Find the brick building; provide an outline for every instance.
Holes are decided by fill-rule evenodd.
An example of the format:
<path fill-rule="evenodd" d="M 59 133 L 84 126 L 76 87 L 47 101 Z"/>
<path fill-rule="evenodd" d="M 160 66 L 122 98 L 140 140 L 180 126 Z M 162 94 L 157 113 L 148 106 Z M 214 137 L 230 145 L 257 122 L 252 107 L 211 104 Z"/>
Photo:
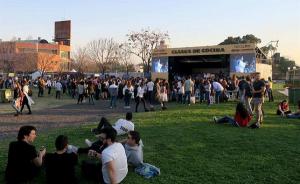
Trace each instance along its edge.
<path fill-rule="evenodd" d="M 68 30 L 68 34 L 65 40 L 68 40 L 67 45 L 62 37 L 58 42 L 55 36 L 55 42 L 49 44 L 47 40 L 38 38 L 37 40 L 23 40 L 19 39 L 15 41 L 0 41 L 0 72 L 30 72 L 38 70 L 45 72 L 57 72 L 66 71 L 70 70 L 70 52 L 71 48 L 70 44 L 70 27 L 69 25 Z M 61 22 L 67 22 L 70 26 L 70 21 L 63 21 Z M 59 31 L 55 26 L 55 32 Z M 57 21 L 55 25 L 56 27 Z M 54 34 L 57 35 L 57 33 Z"/>

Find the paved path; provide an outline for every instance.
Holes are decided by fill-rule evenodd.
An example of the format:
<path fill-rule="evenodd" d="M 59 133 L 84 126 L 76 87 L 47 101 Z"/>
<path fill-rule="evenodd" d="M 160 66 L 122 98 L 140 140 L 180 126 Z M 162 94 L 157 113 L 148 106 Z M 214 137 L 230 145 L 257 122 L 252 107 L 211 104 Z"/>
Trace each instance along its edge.
<path fill-rule="evenodd" d="M 16 136 L 19 128 L 23 125 L 33 125 L 37 127 L 39 131 L 42 131 L 60 127 L 64 127 L 98 122 L 102 116 L 108 117 L 109 119 L 116 118 L 125 117 L 125 113 L 128 111 L 134 111 L 134 103 L 131 103 L 131 109 L 123 109 L 123 101 L 119 101 L 116 109 L 110 109 L 108 100 L 95 101 L 95 105 L 91 105 L 87 103 L 77 105 L 75 100 L 68 98 L 61 100 L 56 100 L 51 97 L 45 97 L 41 98 L 34 98 L 36 104 L 32 106 L 33 110 L 32 109 L 33 114 L 29 115 L 25 114 L 28 112 L 26 106 L 23 111 L 24 115 L 14 116 L 15 111 L 12 108 L 10 104 L 6 104 L 0 103 L 0 140 L 7 137 Z"/>

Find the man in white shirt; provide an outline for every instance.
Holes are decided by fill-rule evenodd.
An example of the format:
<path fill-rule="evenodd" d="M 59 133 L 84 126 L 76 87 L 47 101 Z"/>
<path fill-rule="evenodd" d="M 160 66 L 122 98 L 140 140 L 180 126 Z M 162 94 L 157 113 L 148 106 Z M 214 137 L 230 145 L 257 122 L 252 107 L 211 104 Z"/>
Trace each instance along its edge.
<path fill-rule="evenodd" d="M 133 113 L 130 112 L 126 113 L 126 119 L 119 119 L 112 127 L 117 131 L 117 135 L 123 135 L 129 132 L 129 131 L 133 131 L 134 129 L 134 124 L 132 122 L 132 114 Z"/>
<path fill-rule="evenodd" d="M 154 82 L 150 80 L 147 84 L 147 93 L 149 94 L 147 94 L 149 101 L 150 105 L 152 105 L 153 91 L 154 86 Z"/>
<path fill-rule="evenodd" d="M 215 80 L 212 84 L 213 89 L 215 92 L 216 103 L 219 104 L 221 95 L 223 93 L 224 89 L 222 85 L 218 82 Z"/>
<path fill-rule="evenodd" d="M 48 89 L 48 95 L 52 94 L 51 93 L 51 91 L 52 83 L 50 78 L 48 78 L 46 84 L 46 85 Z"/>
<path fill-rule="evenodd" d="M 117 134 L 117 132 L 112 128 L 108 127 L 101 130 L 101 134 L 99 136 L 100 139 L 102 139 L 103 143 L 107 145 L 107 146 L 103 151 L 101 155 L 97 153 L 96 154 L 98 158 L 101 158 L 102 164 L 102 173 L 104 182 L 113 184 L 120 183 L 126 176 L 128 172 L 127 158 L 126 155 L 125 150 L 121 143 L 119 143 L 115 142 Z"/>
<path fill-rule="evenodd" d="M 185 93 L 184 96 L 183 104 L 185 104 L 186 100 L 187 97 L 188 102 L 187 102 L 189 106 L 190 104 L 190 98 L 193 93 L 194 89 L 194 83 L 191 79 L 191 75 L 190 77 L 189 75 L 188 80 L 185 81 L 184 86 Z"/>
<path fill-rule="evenodd" d="M 97 127 L 91 130 L 95 135 L 98 135 L 101 130 L 102 129 L 106 127 L 113 127 L 116 131 L 118 136 L 119 135 L 123 135 L 129 132 L 134 130 L 134 123 L 132 121 L 132 114 L 131 112 L 127 112 L 126 115 L 126 119 L 121 119 L 117 120 L 117 122 L 113 126 L 106 120 L 107 121 L 102 121 L 103 117 Z"/>
<path fill-rule="evenodd" d="M 56 90 L 56 99 L 60 99 L 62 87 L 62 85 L 60 81 L 57 81 L 55 86 Z"/>
<path fill-rule="evenodd" d="M 116 109 L 116 102 L 118 94 L 118 87 L 115 83 L 115 81 L 113 81 L 111 85 L 110 85 L 108 89 L 111 99 L 110 104 L 110 108 L 113 108 L 113 105 Z"/>
<path fill-rule="evenodd" d="M 144 98 L 144 93 L 145 91 L 143 89 L 144 84 L 143 83 L 139 83 L 138 87 L 137 88 L 137 95 L 135 99 L 136 103 L 136 111 L 134 112 L 138 112 L 138 107 L 141 101 L 142 102 L 143 102 L 145 112 L 149 111 L 148 110 L 146 107 L 146 104 Z"/>

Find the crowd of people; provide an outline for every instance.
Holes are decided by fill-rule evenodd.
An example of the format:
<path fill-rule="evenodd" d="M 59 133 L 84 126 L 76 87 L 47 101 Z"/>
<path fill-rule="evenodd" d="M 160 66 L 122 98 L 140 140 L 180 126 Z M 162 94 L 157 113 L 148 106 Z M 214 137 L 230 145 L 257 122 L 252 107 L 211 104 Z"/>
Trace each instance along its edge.
<path fill-rule="evenodd" d="M 48 78 L 44 80 L 41 76 L 35 83 L 24 79 L 20 80 L 16 78 L 4 81 L 4 87 L 14 89 L 14 107 L 17 111 L 16 115 L 22 114 L 25 104 L 28 109 L 28 114 L 32 113 L 30 106 L 33 104 L 31 87 L 35 85 L 38 89 L 38 98 L 51 94 L 52 88 L 55 88 L 55 99 L 62 99 L 63 95 L 68 95 L 77 100 L 77 104 L 83 104 L 88 98 L 88 103 L 94 105 L 96 100 L 110 100 L 110 108 L 116 108 L 118 100 L 124 100 L 124 109 L 130 109 L 133 100 L 135 104 L 134 111 L 138 112 L 138 107 L 142 103 L 145 111 L 154 110 L 154 105 L 160 105 L 162 110 L 167 110 L 167 101 L 174 101 L 178 103 L 190 105 L 198 101 L 208 106 L 225 102 L 229 99 L 238 99 L 234 117 L 226 116 L 221 118 L 213 117 L 214 122 L 219 124 L 228 123 L 238 127 L 260 128 L 263 123 L 263 107 L 265 95 L 269 98 L 270 102 L 274 101 L 272 91 L 272 82 L 270 78 L 266 81 L 260 77 L 260 73 L 256 73 L 254 77 L 249 76 L 238 78 L 234 75 L 230 78 L 225 77 L 205 78 L 197 76 L 175 76 L 170 85 L 167 80 L 152 80 L 144 78 L 131 78 L 126 80 L 119 78 L 110 78 L 102 79 L 95 77 L 84 79 L 68 79 L 58 78 L 54 79 Z M 137 167 L 143 163 L 142 141 L 132 121 L 132 113 L 127 113 L 125 119 L 119 119 L 113 126 L 105 117 L 101 118 L 98 126 L 90 131 L 97 137 L 97 141 L 84 140 L 88 147 L 77 147 L 69 144 L 67 135 L 59 135 L 55 140 L 56 153 L 46 153 L 45 147 L 37 151 L 32 144 L 36 137 L 36 128 L 32 126 L 24 126 L 19 129 L 18 140 L 13 142 L 9 145 L 8 162 L 5 175 L 7 183 L 17 183 L 30 181 L 38 174 L 41 166 L 45 168 L 47 183 L 76 183 L 75 167 L 78 163 L 78 155 L 85 154 L 98 160 L 98 164 L 92 164 L 88 161 L 82 162 L 82 173 L 87 177 L 103 183 L 119 183 L 126 177 L 129 165 Z M 300 118 L 300 100 L 298 104 L 298 112 L 291 113 L 287 100 L 283 100 L 278 105 L 276 114 L 289 118 Z M 117 141 L 117 137 L 127 134 L 127 140 Z M 255 121 L 249 125 L 253 117 L 255 113 Z M 47 90 L 47 94 L 43 93 Z"/>
<path fill-rule="evenodd" d="M 40 77 L 35 81 L 30 81 L 25 78 L 21 80 L 9 78 L 3 82 L 5 87 L 12 88 L 14 91 L 15 106 L 18 106 L 17 115 L 21 114 L 25 104 L 27 107 L 30 115 L 32 112 L 30 106 L 34 102 L 31 98 L 32 92 L 31 87 L 36 86 L 39 98 L 45 96 L 44 92 L 47 91 L 47 95 L 51 95 L 53 87 L 55 91 L 55 98 L 60 99 L 67 95 L 77 100 L 77 104 L 87 103 L 94 105 L 96 101 L 103 100 L 110 100 L 109 108 L 113 109 L 117 107 L 117 101 L 124 101 L 124 108 L 128 109 L 132 108 L 138 113 L 140 104 L 142 104 L 144 111 L 154 110 L 154 105 L 159 105 L 162 110 L 167 109 L 167 101 L 177 101 L 178 103 L 190 105 L 192 103 L 205 103 L 209 106 L 213 104 L 217 104 L 228 101 L 230 99 L 236 99 L 243 103 L 248 112 L 251 116 L 256 114 L 256 124 L 258 128 L 263 122 L 263 111 L 262 107 L 264 102 L 265 97 L 268 97 L 270 103 L 274 101 L 272 90 L 273 83 L 270 77 L 268 80 L 261 79 L 260 74 L 258 73 L 254 76 L 238 77 L 234 75 L 230 78 L 222 74 L 213 77 L 208 75 L 184 76 L 177 75 L 170 81 L 157 79 L 153 81 L 149 79 L 139 77 L 126 79 L 111 77 L 104 78 L 92 77 L 82 79 L 68 78 L 46 78 Z"/>
<path fill-rule="evenodd" d="M 78 157 L 82 155 L 88 155 L 89 160 L 84 160 L 81 165 L 83 176 L 100 183 L 120 183 L 126 176 L 128 172 L 128 166 L 135 168 L 143 165 L 143 144 L 139 132 L 134 129 L 134 124 L 132 121 L 132 113 L 126 113 L 126 119 L 120 119 L 112 126 L 105 117 L 102 118 L 97 128 L 91 130 L 94 135 L 99 139 L 93 143 L 86 139 L 87 148 L 80 148 L 69 144 L 68 136 L 64 135 L 58 135 L 54 143 L 56 150 L 54 153 L 47 153 L 45 147 L 41 147 L 38 151 L 33 144 L 37 136 L 37 129 L 33 126 L 22 126 L 18 133 L 17 141 L 11 142 L 9 146 L 7 167 L 5 173 L 5 179 L 8 184 L 26 183 L 31 181 L 40 174 L 41 170 L 44 169 L 47 183 L 52 184 L 56 183 L 73 184 L 78 183 L 78 179 L 76 176 L 75 168 L 78 164 Z M 127 134 L 127 139 L 123 140 L 118 140 L 119 136 Z"/>

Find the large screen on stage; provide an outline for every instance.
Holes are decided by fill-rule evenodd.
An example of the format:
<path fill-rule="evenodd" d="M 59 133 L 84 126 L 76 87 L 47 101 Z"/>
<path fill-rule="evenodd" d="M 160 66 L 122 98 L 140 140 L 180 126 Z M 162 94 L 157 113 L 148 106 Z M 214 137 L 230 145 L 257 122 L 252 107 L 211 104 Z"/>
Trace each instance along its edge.
<path fill-rule="evenodd" d="M 251 73 L 256 71 L 256 58 L 254 53 L 250 53 L 252 54 L 234 54 L 230 55 L 230 70 L 231 72 L 242 73 Z"/>
<path fill-rule="evenodd" d="M 161 73 L 169 72 L 168 71 L 168 57 L 153 57 L 152 60 L 152 72 Z"/>

